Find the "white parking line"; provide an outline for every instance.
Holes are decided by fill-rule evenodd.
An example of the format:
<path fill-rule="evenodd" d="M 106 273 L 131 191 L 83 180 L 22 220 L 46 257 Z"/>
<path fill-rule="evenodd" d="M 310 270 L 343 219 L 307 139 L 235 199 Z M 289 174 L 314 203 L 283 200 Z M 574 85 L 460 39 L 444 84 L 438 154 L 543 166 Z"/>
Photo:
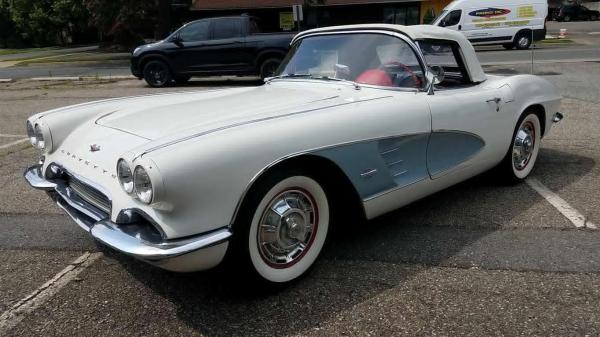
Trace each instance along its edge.
<path fill-rule="evenodd" d="M 21 139 L 7 144 L 1 145 L 0 146 L 0 150 L 8 148 L 21 143 L 25 142 L 29 140 L 28 138 L 24 138 L 26 139 Z"/>
<path fill-rule="evenodd" d="M 0 134 L 0 138 L 19 138 L 26 137 L 26 135 L 22 135 L 6 134 Z"/>
<path fill-rule="evenodd" d="M 583 215 L 556 194 L 549 189 L 538 180 L 534 178 L 527 178 L 526 183 L 543 197 L 562 214 L 575 225 L 574 226 L 578 228 L 584 228 L 597 229 L 596 225 L 586 219 L 584 215 Z"/>
<path fill-rule="evenodd" d="M 80 273 L 84 270 L 100 257 L 102 256 L 102 253 L 91 253 L 87 252 L 81 256 L 70 264 L 51 279 L 29 295 L 18 302 L 0 316 L 0 336 L 2 336 L 21 321 L 28 314 L 38 308 L 57 293 Z"/>

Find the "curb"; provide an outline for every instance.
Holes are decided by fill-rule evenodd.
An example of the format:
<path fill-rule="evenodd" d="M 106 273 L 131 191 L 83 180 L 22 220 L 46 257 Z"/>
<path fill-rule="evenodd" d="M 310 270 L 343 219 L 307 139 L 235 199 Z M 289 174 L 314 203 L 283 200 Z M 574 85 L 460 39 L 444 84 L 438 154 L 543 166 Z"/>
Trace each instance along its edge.
<path fill-rule="evenodd" d="M 117 80 L 136 79 L 136 77 L 132 75 L 117 75 L 113 76 L 71 76 L 39 77 L 34 77 L 27 80 L 34 81 L 73 81 L 96 80 Z"/>

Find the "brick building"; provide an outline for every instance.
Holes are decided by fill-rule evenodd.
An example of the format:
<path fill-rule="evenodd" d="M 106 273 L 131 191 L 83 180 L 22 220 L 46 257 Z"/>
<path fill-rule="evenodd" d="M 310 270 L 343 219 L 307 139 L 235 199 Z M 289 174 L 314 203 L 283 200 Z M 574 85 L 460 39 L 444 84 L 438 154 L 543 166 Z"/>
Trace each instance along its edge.
<path fill-rule="evenodd" d="M 303 28 L 309 28 L 334 25 L 365 23 L 390 23 L 412 25 L 429 21 L 443 9 L 451 0 L 423 0 L 419 1 L 395 0 L 325 0 L 318 4 L 310 6 L 304 6 L 304 17 Z M 294 29 L 291 25 L 292 6 L 296 4 L 304 4 L 308 1 L 300 0 L 193 0 L 190 13 L 191 19 L 228 15 L 237 15 L 246 13 L 260 18 L 264 29 L 270 31 L 282 31 Z M 320 1 L 311 1 L 316 3 Z"/>

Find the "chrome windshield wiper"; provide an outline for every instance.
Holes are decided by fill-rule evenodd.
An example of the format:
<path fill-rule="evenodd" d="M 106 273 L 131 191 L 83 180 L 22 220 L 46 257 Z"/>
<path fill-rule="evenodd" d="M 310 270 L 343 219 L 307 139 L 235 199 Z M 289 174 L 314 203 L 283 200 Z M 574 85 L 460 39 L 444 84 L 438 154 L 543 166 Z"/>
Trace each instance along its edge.
<path fill-rule="evenodd" d="M 332 81 L 336 81 L 341 82 L 348 83 L 353 85 L 356 90 L 362 89 L 356 82 L 349 80 L 332 77 L 326 76 L 317 76 L 307 73 L 303 73 L 299 74 L 284 74 L 268 78 L 265 81 L 266 84 L 276 79 L 291 78 L 303 78 L 319 80 Z"/>
<path fill-rule="evenodd" d="M 284 74 L 266 78 L 264 83 L 268 83 L 275 79 L 292 78 L 311 78 L 312 76 L 313 75 L 306 73 L 296 74 L 290 73 L 292 74 Z"/>
<path fill-rule="evenodd" d="M 353 85 L 356 90 L 360 90 L 361 88 L 359 84 L 353 81 L 349 80 L 332 77 L 326 76 L 311 76 L 311 79 L 325 80 L 328 81 L 334 81 L 346 83 Z"/>

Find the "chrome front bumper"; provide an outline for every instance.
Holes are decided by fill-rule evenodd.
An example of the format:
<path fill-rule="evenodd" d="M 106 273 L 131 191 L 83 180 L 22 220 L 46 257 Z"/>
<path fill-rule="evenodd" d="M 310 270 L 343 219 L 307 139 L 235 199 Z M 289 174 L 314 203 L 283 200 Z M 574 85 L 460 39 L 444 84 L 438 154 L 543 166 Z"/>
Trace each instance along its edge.
<path fill-rule="evenodd" d="M 24 177 L 33 188 L 47 191 L 52 198 L 80 227 L 89 232 L 94 239 L 118 251 L 165 269 L 182 272 L 204 270 L 215 266 L 220 263 L 226 252 L 231 231 L 226 227 L 212 232 L 184 239 L 172 240 L 165 239 L 156 234 L 156 229 L 135 222 L 121 223 L 110 222 L 110 215 L 91 204 L 82 198 L 69 187 L 65 180 L 60 179 L 52 180 L 45 179 L 41 171 L 41 167 L 37 165 L 25 170 Z M 122 218 L 131 218 L 129 215 Z"/>

